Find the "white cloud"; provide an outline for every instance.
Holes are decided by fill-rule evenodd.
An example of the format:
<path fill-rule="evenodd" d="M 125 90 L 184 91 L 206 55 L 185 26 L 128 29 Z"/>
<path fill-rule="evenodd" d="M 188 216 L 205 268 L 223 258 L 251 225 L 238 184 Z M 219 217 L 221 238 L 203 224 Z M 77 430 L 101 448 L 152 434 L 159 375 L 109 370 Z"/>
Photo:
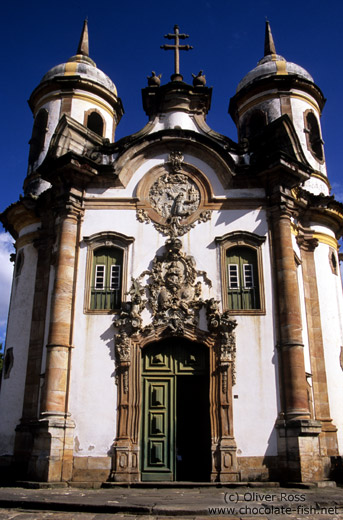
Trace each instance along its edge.
<path fill-rule="evenodd" d="M 5 338 L 7 318 L 8 318 L 8 312 L 10 297 L 11 287 L 13 272 L 13 263 L 10 262 L 10 254 L 14 252 L 13 239 L 8 233 L 0 232 L 0 288 L 1 286 L 0 295 L 0 342 L 3 342 Z"/>

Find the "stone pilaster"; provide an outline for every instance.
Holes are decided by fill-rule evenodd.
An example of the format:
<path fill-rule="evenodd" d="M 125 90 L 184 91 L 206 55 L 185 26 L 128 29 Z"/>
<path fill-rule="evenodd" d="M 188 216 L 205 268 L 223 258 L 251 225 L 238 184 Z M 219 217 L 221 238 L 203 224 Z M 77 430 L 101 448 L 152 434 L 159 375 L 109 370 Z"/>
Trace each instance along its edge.
<path fill-rule="evenodd" d="M 116 359 L 117 363 L 116 374 L 116 381 L 118 390 L 117 407 L 117 435 L 113 447 L 113 451 L 111 479 L 118 482 L 135 482 L 140 480 L 139 465 L 139 447 L 133 441 L 135 437 L 133 421 L 134 405 L 134 380 L 138 385 L 136 370 L 131 361 L 133 347 L 129 338 L 118 335 L 115 340 L 116 344 Z"/>
<path fill-rule="evenodd" d="M 218 365 L 218 376 L 217 380 L 219 397 L 219 420 L 220 440 L 217 449 L 217 458 L 216 462 L 218 467 L 218 473 L 220 482 L 234 482 L 239 480 L 237 461 L 237 448 L 233 432 L 232 399 L 232 362 L 220 361 Z"/>
<path fill-rule="evenodd" d="M 66 202 L 60 204 L 57 210 L 56 222 L 58 233 L 54 287 L 51 301 L 50 324 L 47 348 L 46 368 L 42 396 L 41 411 L 38 423 L 29 470 L 33 476 L 39 480 L 50 481 L 57 481 L 70 480 L 72 476 L 73 446 L 73 432 L 74 424 L 68 411 L 68 400 L 73 330 L 74 294 L 77 269 L 77 252 L 79 237 L 79 229 L 82 211 L 77 197 L 70 195 Z"/>
<path fill-rule="evenodd" d="M 330 416 L 330 412 L 326 374 L 323 341 L 318 293 L 314 253 L 315 249 L 318 244 L 318 240 L 304 235 L 303 233 L 298 236 L 298 243 L 301 250 L 302 268 L 305 298 L 306 317 L 307 323 L 312 379 L 313 396 L 314 404 L 314 418 L 321 423 L 322 428 L 319 436 L 320 450 L 320 455 L 327 458 L 327 462 L 325 466 L 328 474 L 330 469 L 330 461 L 329 457 L 338 455 L 337 433 L 337 429 Z"/>
<path fill-rule="evenodd" d="M 320 469 L 318 436 L 321 430 L 321 426 L 319 422 L 311 420 L 307 390 L 307 386 L 304 359 L 302 333 L 302 324 L 298 284 L 291 231 L 291 200 L 284 201 L 281 195 L 277 204 L 270 210 L 273 255 L 274 253 L 275 280 L 277 295 L 278 325 L 278 345 L 280 364 L 281 394 L 282 410 L 281 419 L 276 423 L 279 430 L 279 446 L 280 468 L 283 472 L 283 478 L 296 481 L 321 480 L 322 476 Z"/>

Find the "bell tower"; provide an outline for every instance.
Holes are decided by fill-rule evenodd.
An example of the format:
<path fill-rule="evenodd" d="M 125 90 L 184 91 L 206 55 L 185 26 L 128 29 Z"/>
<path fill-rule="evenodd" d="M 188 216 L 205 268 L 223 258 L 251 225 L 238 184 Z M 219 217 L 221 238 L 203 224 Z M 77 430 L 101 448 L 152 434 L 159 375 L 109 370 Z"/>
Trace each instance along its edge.
<path fill-rule="evenodd" d="M 116 128 L 123 114 L 123 109 L 121 101 L 117 94 L 116 86 L 106 74 L 100 70 L 89 56 L 88 22 L 85 20 L 76 54 L 65 63 L 55 66 L 45 74 L 41 81 L 30 96 L 29 105 L 33 113 L 34 121 L 32 136 L 30 140 L 30 146 L 28 172 L 24 185 L 25 194 L 33 193 L 37 195 L 49 187 L 49 183 L 41 178 L 38 169 L 46 157 L 57 126 L 63 116 L 70 118 L 87 128 L 88 133 L 101 143 L 105 138 L 113 143 Z"/>
<path fill-rule="evenodd" d="M 286 115 L 292 122 L 306 159 L 314 172 L 309 180 L 305 184 L 305 188 L 315 194 L 329 195 L 330 186 L 328 181 L 320 122 L 321 113 L 325 103 L 325 98 L 309 73 L 302 67 L 294 63 L 286 61 L 281 55 L 277 54 L 269 22 L 267 20 L 265 30 L 264 55 L 255 68 L 250 71 L 239 83 L 235 95 L 231 98 L 229 112 L 237 127 L 239 139 L 247 139 L 251 142 L 264 128 L 275 120 Z"/>

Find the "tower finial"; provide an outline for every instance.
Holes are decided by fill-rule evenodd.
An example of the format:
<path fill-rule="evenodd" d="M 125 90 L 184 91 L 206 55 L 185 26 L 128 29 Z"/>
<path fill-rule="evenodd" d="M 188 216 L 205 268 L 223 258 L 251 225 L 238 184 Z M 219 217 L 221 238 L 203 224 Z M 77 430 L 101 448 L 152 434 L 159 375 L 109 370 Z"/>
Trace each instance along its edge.
<path fill-rule="evenodd" d="M 270 25 L 268 20 L 266 20 L 265 34 L 264 51 L 264 56 L 270 55 L 272 54 L 276 54 L 276 51 L 274 42 L 273 37 L 271 31 Z"/>
<path fill-rule="evenodd" d="M 77 52 L 78 55 L 89 56 L 89 47 L 88 26 L 88 21 L 87 17 L 84 21 L 83 27 L 78 47 Z"/>

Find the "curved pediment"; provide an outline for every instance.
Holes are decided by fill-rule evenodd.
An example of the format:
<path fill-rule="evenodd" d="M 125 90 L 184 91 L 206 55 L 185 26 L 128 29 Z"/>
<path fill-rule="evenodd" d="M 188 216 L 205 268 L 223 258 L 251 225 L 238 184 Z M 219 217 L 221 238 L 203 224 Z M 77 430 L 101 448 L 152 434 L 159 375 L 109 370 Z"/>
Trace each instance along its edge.
<path fill-rule="evenodd" d="M 173 129 L 174 130 L 164 130 L 139 137 L 135 141 L 119 143 L 111 151 L 118 154 L 116 158 L 115 169 L 118 176 L 118 180 L 123 187 L 126 187 L 136 170 L 146 161 L 162 154 L 169 154 L 173 151 L 177 150 L 183 154 L 192 155 L 196 158 L 208 164 L 211 169 L 215 171 L 222 186 L 227 189 L 231 184 L 237 168 L 237 165 L 232 154 L 217 140 L 205 135 L 200 134 L 194 131 Z"/>

